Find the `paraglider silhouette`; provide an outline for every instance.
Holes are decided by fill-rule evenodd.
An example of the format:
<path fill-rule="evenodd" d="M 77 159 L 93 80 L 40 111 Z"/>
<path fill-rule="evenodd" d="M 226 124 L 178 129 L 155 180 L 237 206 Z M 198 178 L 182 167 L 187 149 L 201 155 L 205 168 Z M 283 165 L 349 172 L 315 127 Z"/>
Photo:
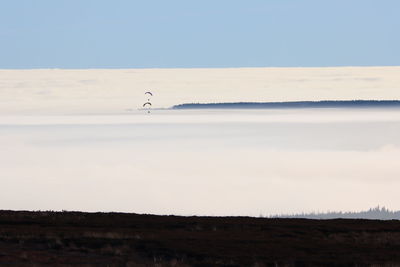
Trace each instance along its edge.
<path fill-rule="evenodd" d="M 149 102 L 147 102 L 143 104 L 143 107 L 147 107 L 145 106 L 148 105 L 152 106 L 153 105 Z"/>
<path fill-rule="evenodd" d="M 149 96 L 148 101 L 150 101 L 150 96 L 154 96 L 153 95 L 150 91 L 149 91 L 145 92 L 145 96 L 146 95 L 148 94 Z"/>
<path fill-rule="evenodd" d="M 149 91 L 145 92 L 145 95 L 148 95 L 147 103 L 146 101 L 143 105 L 143 106 L 145 109 L 147 105 L 147 108 L 148 106 L 147 113 L 150 113 L 150 108 L 152 105 L 150 101 L 150 99 L 153 95 L 152 92 Z"/>

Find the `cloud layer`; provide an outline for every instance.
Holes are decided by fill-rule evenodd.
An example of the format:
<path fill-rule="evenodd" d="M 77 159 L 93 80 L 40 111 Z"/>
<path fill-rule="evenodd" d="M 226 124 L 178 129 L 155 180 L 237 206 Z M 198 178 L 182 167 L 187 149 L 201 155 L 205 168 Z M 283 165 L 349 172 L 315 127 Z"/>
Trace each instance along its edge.
<path fill-rule="evenodd" d="M 78 124 L 80 116 L 68 117 L 57 116 L 51 121 L 40 116 L 31 116 L 28 124 L 21 122 L 15 124 L 5 123 L 0 125 L 0 145 L 2 149 L 0 156 L 0 201 L 2 209 L 39 209 L 103 211 L 123 211 L 144 213 L 197 215 L 252 215 L 337 210 L 361 210 L 381 204 L 394 209 L 400 209 L 398 194 L 400 171 L 398 167 L 400 120 L 384 121 L 391 113 L 380 111 L 373 115 L 374 121 L 360 120 L 346 121 L 352 112 L 324 111 L 327 117 L 337 116 L 336 120 L 326 122 L 305 120 L 297 111 L 291 111 L 291 121 L 283 122 L 272 121 L 264 114 L 252 114 L 259 119 L 246 121 L 246 116 L 235 120 L 229 119 L 233 114 L 207 114 L 212 122 L 207 122 L 204 116 L 179 113 L 171 116 L 164 114 L 151 114 L 155 121 L 139 122 L 150 117 L 144 114 L 128 120 L 122 115 L 109 116 L 108 121 L 91 115 Z M 316 113 L 305 113 L 311 118 Z M 93 123 L 87 123 L 91 117 Z"/>
<path fill-rule="evenodd" d="M 221 69 L 167 69 L 61 70 L 57 69 L 47 70 L 0 70 L 0 113 L 14 114 L 51 113 L 73 114 L 78 113 L 124 113 L 141 107 L 145 99 L 144 92 L 149 90 L 154 92 L 153 107 L 163 108 L 182 103 L 210 102 L 267 101 L 322 100 L 381 99 L 400 99 L 400 67 L 339 67 L 337 68 L 243 68 Z"/>

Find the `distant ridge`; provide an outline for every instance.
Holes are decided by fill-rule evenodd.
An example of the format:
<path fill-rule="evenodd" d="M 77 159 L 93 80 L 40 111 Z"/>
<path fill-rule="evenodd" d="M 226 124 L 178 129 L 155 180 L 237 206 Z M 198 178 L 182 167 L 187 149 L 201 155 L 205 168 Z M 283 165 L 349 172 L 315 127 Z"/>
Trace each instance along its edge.
<path fill-rule="evenodd" d="M 283 102 L 242 102 L 220 103 L 186 103 L 172 106 L 172 109 L 279 109 L 302 108 L 400 108 L 400 100 L 348 100 L 340 101 L 328 100 L 323 101 L 305 101 Z"/>

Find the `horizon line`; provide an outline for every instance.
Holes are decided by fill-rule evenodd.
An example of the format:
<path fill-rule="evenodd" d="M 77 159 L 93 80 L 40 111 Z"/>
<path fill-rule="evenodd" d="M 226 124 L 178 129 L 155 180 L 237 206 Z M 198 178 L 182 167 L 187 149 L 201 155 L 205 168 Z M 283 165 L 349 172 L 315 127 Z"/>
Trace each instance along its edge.
<path fill-rule="evenodd" d="M 379 68 L 400 67 L 400 63 L 399 65 L 343 65 L 321 66 L 244 66 L 238 67 L 240 66 L 231 67 L 225 66 L 227 67 L 96 67 L 82 68 L 76 67 L 78 68 L 64 67 L 43 67 L 21 68 L 0 68 L 0 70 L 16 70 L 14 71 L 23 70 L 120 70 L 133 69 L 142 70 L 171 69 L 318 69 L 341 68 Z"/>

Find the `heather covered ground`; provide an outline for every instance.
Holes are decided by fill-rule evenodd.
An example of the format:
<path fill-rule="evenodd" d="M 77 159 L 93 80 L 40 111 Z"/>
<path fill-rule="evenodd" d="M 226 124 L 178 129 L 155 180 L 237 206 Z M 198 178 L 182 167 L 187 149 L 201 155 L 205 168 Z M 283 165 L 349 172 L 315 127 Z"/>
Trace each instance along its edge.
<path fill-rule="evenodd" d="M 127 266 L 374 266 L 395 266 L 400 264 L 400 221 L 391 221 L 341 219 L 331 220 L 277 219 L 242 217 L 192 217 L 162 216 L 114 213 L 48 212 L 0 211 L 0 266 L 7 266 Z"/>

